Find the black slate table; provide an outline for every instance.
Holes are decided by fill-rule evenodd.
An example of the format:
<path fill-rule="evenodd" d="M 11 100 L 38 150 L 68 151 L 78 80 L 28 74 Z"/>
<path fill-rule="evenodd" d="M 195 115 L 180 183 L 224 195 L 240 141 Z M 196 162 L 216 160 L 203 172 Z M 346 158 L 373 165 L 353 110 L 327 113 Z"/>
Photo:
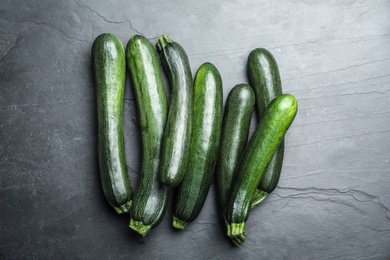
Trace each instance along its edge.
<path fill-rule="evenodd" d="M 390 259 L 390 1 L 384 0 L 212 1 L 127 1 L 123 0 L 101 1 L 41 1 L 1 0 L 0 8 L 0 258 L 5 259 Z M 223 79 L 225 100 L 229 91 L 235 84 L 248 81 L 245 70 L 247 57 L 252 48 L 263 47 L 269 49 L 279 63 L 284 91 L 295 95 L 299 103 L 299 112 L 286 137 L 286 150 L 282 176 L 278 187 L 260 207 L 252 211 L 247 225 L 248 239 L 242 247 L 236 248 L 225 238 L 217 218 L 215 188 L 213 184 L 201 215 L 185 230 L 179 233 L 171 228 L 171 206 L 160 226 L 143 240 L 128 229 L 128 215 L 118 216 L 107 204 L 102 194 L 97 163 L 96 114 L 95 92 L 91 66 L 91 45 L 96 36 L 104 32 L 115 33 L 125 44 L 133 34 L 143 34 L 154 43 L 163 32 L 185 47 L 194 73 L 206 61 L 212 62 L 219 69 Z M 133 93 L 126 81 L 125 126 L 127 161 L 135 189 L 140 167 L 140 144 Z M 252 133 L 257 121 L 254 115 L 251 127 Z"/>

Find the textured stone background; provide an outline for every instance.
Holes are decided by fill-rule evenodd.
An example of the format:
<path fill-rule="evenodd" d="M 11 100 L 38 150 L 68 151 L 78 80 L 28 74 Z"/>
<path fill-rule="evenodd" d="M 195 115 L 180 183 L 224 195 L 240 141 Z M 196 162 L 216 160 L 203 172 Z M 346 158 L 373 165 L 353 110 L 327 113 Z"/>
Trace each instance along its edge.
<path fill-rule="evenodd" d="M 128 1 L 122 0 L 100 1 L 70 0 L 66 1 L 0 0 L 0 13 L 0 257 L 9 259 L 276 259 L 390 259 L 390 53 L 390 2 L 386 0 L 331 0 L 257 1 Z M 300 110 L 286 138 L 286 151 L 283 173 L 279 186 L 263 205 L 252 212 L 247 225 L 248 239 L 242 247 L 236 249 L 225 238 L 217 218 L 215 189 L 213 185 L 200 217 L 181 233 L 172 230 L 170 209 L 161 225 L 143 240 L 127 229 L 128 215 L 116 216 L 103 197 L 97 168 L 95 96 L 91 67 L 91 45 L 95 37 L 104 32 L 113 32 L 126 44 L 132 34 L 141 33 L 154 42 L 164 32 L 186 49 L 194 72 L 205 61 L 213 62 L 219 69 L 224 81 L 224 99 L 235 84 L 247 81 L 245 70 L 247 55 L 255 47 L 265 47 L 272 51 L 279 64 L 285 92 L 297 96 Z M 127 81 L 125 113 L 127 160 L 135 189 L 139 166 L 139 139 L 133 96 Z M 253 117 L 252 132 L 257 120 Z"/>

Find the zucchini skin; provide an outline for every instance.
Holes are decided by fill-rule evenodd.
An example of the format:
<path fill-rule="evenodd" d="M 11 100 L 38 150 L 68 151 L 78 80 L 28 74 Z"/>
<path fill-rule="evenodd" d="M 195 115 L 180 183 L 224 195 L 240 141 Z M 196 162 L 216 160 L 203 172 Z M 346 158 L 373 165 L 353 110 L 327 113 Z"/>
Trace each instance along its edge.
<path fill-rule="evenodd" d="M 248 77 L 250 81 L 250 84 L 254 90 L 256 97 L 256 106 L 260 122 L 261 122 L 266 109 L 273 100 L 282 94 L 282 86 L 278 66 L 276 61 L 272 54 L 267 50 L 263 48 L 257 48 L 250 52 L 247 63 L 247 67 Z M 262 202 L 277 186 L 281 173 L 284 154 L 284 141 L 283 139 L 279 147 L 276 151 L 267 168 L 263 175 L 257 190 L 255 191 L 252 202 L 252 208 Z"/>
<path fill-rule="evenodd" d="M 125 78 L 126 68 L 124 51 L 122 44 L 118 38 L 111 34 L 106 33 L 98 36 L 93 43 L 92 54 L 94 74 L 97 93 L 98 136 L 98 156 L 101 180 L 104 193 L 107 200 L 118 214 L 129 212 L 132 200 L 132 191 L 126 163 L 125 152 L 123 128 L 123 118 L 124 96 Z"/>
<path fill-rule="evenodd" d="M 296 99 L 291 94 L 284 94 L 273 100 L 265 112 L 262 120 L 258 125 L 243 153 L 236 171 L 235 177 L 231 189 L 231 197 L 228 203 L 226 215 L 227 233 L 230 238 L 239 244 L 243 242 L 235 240 L 236 237 L 240 237 L 245 234 L 245 223 L 249 216 L 250 208 L 253 195 L 267 166 L 294 119 L 298 108 Z"/>
<path fill-rule="evenodd" d="M 143 236 L 149 233 L 151 229 L 158 225 L 164 217 L 167 206 L 169 190 L 161 185 L 158 179 L 158 170 L 160 162 L 160 158 L 161 144 L 166 123 L 167 113 L 167 104 L 166 95 L 163 83 L 156 52 L 153 45 L 145 38 L 139 35 L 135 35 L 129 41 L 126 48 L 126 58 L 131 81 L 135 96 L 142 142 L 142 158 L 141 173 L 139 185 L 134 197 L 133 204 L 130 213 L 130 222 L 129 227 Z"/>
<path fill-rule="evenodd" d="M 162 64 L 168 76 L 171 88 L 169 109 L 166 127 L 163 138 L 161 160 L 159 176 L 160 181 L 167 187 L 174 188 L 179 185 L 183 178 L 188 159 L 191 134 L 193 94 L 192 92 L 193 82 L 189 61 L 186 53 L 179 43 L 174 42 L 164 34 L 158 41 L 156 45 L 160 53 Z"/>
<path fill-rule="evenodd" d="M 210 63 L 203 63 L 196 73 L 194 85 L 193 122 L 193 126 L 190 149 L 190 156 L 185 175 L 177 191 L 173 219 L 173 227 L 179 229 L 183 229 L 199 215 L 206 199 L 213 178 L 219 147 L 222 122 L 223 99 L 222 86 L 222 79 L 216 67 Z"/>
<path fill-rule="evenodd" d="M 219 211 L 220 218 L 223 224 L 225 224 L 225 220 L 226 206 L 229 198 L 234 172 L 243 151 L 247 143 L 251 118 L 253 113 L 255 102 L 254 92 L 250 86 L 246 84 L 238 84 L 233 87 L 228 96 L 226 102 L 223 120 L 221 136 L 221 140 L 216 169 L 216 180 Z"/>

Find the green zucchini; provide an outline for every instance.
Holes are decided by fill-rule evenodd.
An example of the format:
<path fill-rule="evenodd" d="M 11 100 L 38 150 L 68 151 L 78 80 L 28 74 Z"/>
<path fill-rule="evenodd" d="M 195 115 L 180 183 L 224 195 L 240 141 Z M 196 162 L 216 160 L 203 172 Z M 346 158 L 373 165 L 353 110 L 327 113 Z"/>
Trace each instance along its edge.
<path fill-rule="evenodd" d="M 262 120 L 258 125 L 254 133 L 244 151 L 237 167 L 231 190 L 231 196 L 229 200 L 226 212 L 226 216 L 227 234 L 235 244 L 239 245 L 245 240 L 245 223 L 249 216 L 250 208 L 253 194 L 265 170 L 295 117 L 298 108 L 296 100 L 291 94 L 283 94 L 275 99 L 271 103 L 265 112 Z"/>
<path fill-rule="evenodd" d="M 226 205 L 229 198 L 234 171 L 247 142 L 250 124 L 255 102 L 254 92 L 250 86 L 246 84 L 237 84 L 230 92 L 227 99 L 225 107 L 221 136 L 221 140 L 216 169 L 216 180 L 218 200 L 220 218 L 223 224 L 225 224 Z"/>
<path fill-rule="evenodd" d="M 168 200 L 169 190 L 161 185 L 158 179 L 158 169 L 160 162 L 160 158 L 161 144 L 166 123 L 167 113 L 167 104 L 166 95 L 159 66 L 157 55 L 153 45 L 145 38 L 139 35 L 135 35 L 129 41 L 126 48 L 126 58 L 131 81 L 135 96 L 142 142 L 142 156 L 141 175 L 139 185 L 134 197 L 133 204 L 130 213 L 130 220 L 129 227 L 143 236 L 147 234 L 160 223 L 164 216 L 166 209 Z"/>
<path fill-rule="evenodd" d="M 124 51 L 122 44 L 118 38 L 111 34 L 106 33 L 98 36 L 93 43 L 92 52 L 94 74 L 97 93 L 98 138 L 98 156 L 101 180 L 106 199 L 118 214 L 128 212 L 131 206 L 132 192 L 126 162 L 123 129 L 123 116 L 124 96 L 125 78 L 126 68 Z"/>
<path fill-rule="evenodd" d="M 180 184 L 183 178 L 188 159 L 191 132 L 192 114 L 192 105 L 193 101 L 192 90 L 193 82 L 189 60 L 183 48 L 178 43 L 174 42 L 164 34 L 158 41 L 156 45 L 161 55 L 162 64 L 167 74 L 171 86 L 170 101 L 167 123 L 163 138 L 161 160 L 159 176 L 161 182 L 168 187 L 173 188 Z"/>
<path fill-rule="evenodd" d="M 271 101 L 282 94 L 282 86 L 278 66 L 276 61 L 272 54 L 267 50 L 263 48 L 259 48 L 252 50 L 248 57 L 247 66 L 248 75 L 251 85 L 254 90 L 256 97 L 256 106 L 260 121 L 261 123 L 265 111 Z M 262 202 L 277 186 L 280 176 L 282 168 L 284 153 L 284 139 L 282 141 L 265 171 L 258 187 L 254 194 L 252 201 L 252 208 Z"/>
<path fill-rule="evenodd" d="M 178 229 L 183 229 L 198 216 L 204 204 L 213 178 L 219 146 L 222 121 L 223 98 L 222 89 L 222 79 L 216 67 L 210 63 L 204 63 L 198 70 L 195 77 L 194 88 L 193 117 L 193 127 L 190 148 L 190 156 L 186 170 L 186 174 L 178 188 L 175 204 L 173 220 L 173 226 Z"/>

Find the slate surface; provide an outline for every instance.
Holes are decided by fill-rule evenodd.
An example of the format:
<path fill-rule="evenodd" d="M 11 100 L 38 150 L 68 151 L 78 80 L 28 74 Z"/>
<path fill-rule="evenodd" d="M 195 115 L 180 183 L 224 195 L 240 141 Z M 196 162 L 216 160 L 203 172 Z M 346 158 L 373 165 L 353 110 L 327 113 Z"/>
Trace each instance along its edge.
<path fill-rule="evenodd" d="M 390 259 L 390 73 L 390 2 L 386 0 L 366 0 L 224 1 L 140 1 L 113 0 L 109 1 L 41 1 L 1 0 L 0 5 L 0 228 L 0 258 L 5 259 Z M 247 224 L 248 238 L 243 247 L 235 248 L 225 238 L 217 220 L 215 186 L 212 187 L 201 215 L 183 233 L 172 230 L 170 209 L 161 225 L 143 240 L 127 229 L 128 215 L 117 216 L 105 201 L 101 190 L 97 164 L 95 94 L 91 68 L 91 45 L 95 37 L 104 32 L 113 32 L 126 44 L 132 34 L 141 33 L 154 42 L 164 32 L 186 49 L 194 72 L 204 61 L 212 62 L 220 69 L 224 85 L 224 99 L 235 84 L 247 81 L 245 70 L 247 54 L 255 47 L 265 47 L 272 51 L 279 64 L 285 91 L 297 96 L 300 112 L 287 135 L 285 161 L 279 186 L 260 207 L 253 211 Z M 125 115 L 127 160 L 135 189 L 139 166 L 139 140 L 133 95 L 127 81 Z M 252 131 L 257 123 L 253 116 Z"/>

